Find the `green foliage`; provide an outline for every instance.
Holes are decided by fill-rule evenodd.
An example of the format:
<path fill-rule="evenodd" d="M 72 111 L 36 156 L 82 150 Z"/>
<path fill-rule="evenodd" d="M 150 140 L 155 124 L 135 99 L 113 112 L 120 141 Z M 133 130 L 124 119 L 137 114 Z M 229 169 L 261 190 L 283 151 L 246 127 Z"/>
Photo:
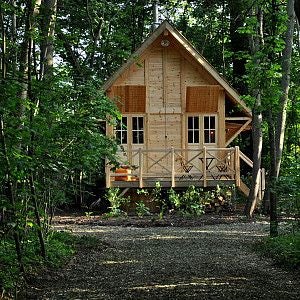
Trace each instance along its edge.
<path fill-rule="evenodd" d="M 201 194 L 202 190 L 195 188 L 196 187 L 192 185 L 188 187 L 188 189 L 181 194 L 177 194 L 173 189 L 170 189 L 169 194 L 169 199 L 174 208 L 184 215 L 190 215 L 195 216 L 200 215 L 204 213 L 204 206 L 202 196 Z"/>
<path fill-rule="evenodd" d="M 66 232 L 50 232 L 47 238 L 46 244 L 47 250 L 47 260 L 43 262 L 37 251 L 39 243 L 35 234 L 32 230 L 26 234 L 23 245 L 23 261 L 25 269 L 27 273 L 26 276 L 31 275 L 36 275 L 43 266 L 48 267 L 58 267 L 62 265 L 74 254 L 76 239 L 70 234 Z M 0 240 L 0 289 L 4 290 L 7 293 L 12 292 L 20 287 L 24 283 L 22 275 L 20 271 L 16 255 L 14 242 L 12 238 L 7 237 Z"/>
<path fill-rule="evenodd" d="M 285 157 L 284 162 L 283 171 L 276 185 L 276 193 L 278 196 L 279 201 L 278 206 L 280 213 L 291 217 L 295 217 L 294 223 L 296 223 L 295 226 L 300 225 L 300 218 L 299 220 L 300 212 L 300 175 L 299 162 L 300 164 L 299 158 L 291 156 L 287 156 L 289 157 Z"/>
<path fill-rule="evenodd" d="M 92 250 L 101 250 L 105 247 L 107 247 L 107 245 L 103 244 L 99 238 L 94 236 L 89 235 L 86 235 L 82 236 L 76 237 L 76 244 L 77 248 L 82 248 Z"/>
<path fill-rule="evenodd" d="M 168 205 L 166 201 L 167 200 L 162 197 L 162 188 L 160 182 L 156 182 L 154 188 L 149 190 L 145 189 L 141 189 L 137 190 L 138 195 L 139 194 L 148 195 L 151 201 L 157 204 L 160 212 L 159 213 L 160 218 L 162 218 L 165 213 L 166 213 L 168 209 Z"/>
<path fill-rule="evenodd" d="M 150 210 L 143 201 L 140 201 L 136 203 L 136 212 L 139 217 L 142 217 L 146 215 L 150 215 Z"/>
<path fill-rule="evenodd" d="M 234 187 L 226 186 L 222 187 L 218 186 L 213 190 L 204 190 L 196 187 L 192 185 L 185 191 L 180 193 L 176 193 L 173 188 L 168 191 L 169 200 L 175 211 L 188 216 L 195 216 L 200 215 L 206 212 L 215 211 L 225 210 L 230 211 L 232 204 L 232 196 L 234 192 Z"/>
<path fill-rule="evenodd" d="M 122 206 L 123 206 L 129 203 L 130 199 L 131 198 L 127 197 L 121 196 L 121 192 L 119 188 L 109 188 L 107 191 L 105 198 L 110 202 L 110 212 L 106 214 L 109 217 L 114 217 L 123 216 L 127 214 L 122 210 Z"/>
<path fill-rule="evenodd" d="M 48 235 L 47 240 L 47 249 L 48 247 L 47 256 L 47 265 L 49 266 L 53 266 L 58 267 L 62 265 L 64 263 L 75 253 L 75 249 L 76 239 L 70 233 L 66 232 L 61 232 L 53 231 Z"/>
<path fill-rule="evenodd" d="M 294 234 L 284 235 L 272 238 L 268 237 L 265 241 L 258 246 L 258 249 L 265 255 L 272 258 L 279 264 L 287 267 L 300 269 L 300 233 L 299 231 Z"/>

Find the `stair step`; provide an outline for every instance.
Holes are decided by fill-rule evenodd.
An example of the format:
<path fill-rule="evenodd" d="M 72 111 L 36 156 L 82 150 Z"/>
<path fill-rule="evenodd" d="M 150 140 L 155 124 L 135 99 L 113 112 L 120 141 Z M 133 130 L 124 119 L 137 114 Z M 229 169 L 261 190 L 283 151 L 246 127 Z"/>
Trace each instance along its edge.
<path fill-rule="evenodd" d="M 241 180 L 240 182 L 240 186 L 238 187 L 243 194 L 248 197 L 250 192 L 250 190 L 248 186 Z"/>

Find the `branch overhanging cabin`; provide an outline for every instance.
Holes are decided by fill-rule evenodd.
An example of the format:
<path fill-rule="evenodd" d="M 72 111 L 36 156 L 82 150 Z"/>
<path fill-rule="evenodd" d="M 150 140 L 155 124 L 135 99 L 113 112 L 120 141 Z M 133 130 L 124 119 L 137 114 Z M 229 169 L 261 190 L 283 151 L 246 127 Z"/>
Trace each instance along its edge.
<path fill-rule="evenodd" d="M 119 160 L 122 167 L 114 170 L 110 165 L 106 165 L 106 187 L 136 188 L 153 187 L 158 180 L 163 187 L 214 186 L 221 184 L 236 184 L 245 194 L 249 194 L 249 188 L 240 180 L 240 161 L 242 160 L 252 167 L 252 161 L 241 152 L 238 147 L 229 147 L 230 143 L 244 130 L 249 130 L 252 119 L 251 110 L 247 107 L 238 94 L 220 74 L 193 47 L 190 42 L 165 20 L 150 36 L 132 56 L 104 85 L 104 89 L 109 97 L 116 102 L 122 114 L 122 122 L 114 127 L 107 125 L 107 135 L 117 137 L 120 142 Z"/>

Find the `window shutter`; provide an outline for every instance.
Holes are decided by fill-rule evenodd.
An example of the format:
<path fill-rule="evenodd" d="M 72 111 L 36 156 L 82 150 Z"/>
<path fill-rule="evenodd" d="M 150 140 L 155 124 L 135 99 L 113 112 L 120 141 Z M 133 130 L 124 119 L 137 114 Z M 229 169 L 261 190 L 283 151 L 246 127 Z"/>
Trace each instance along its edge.
<path fill-rule="evenodd" d="M 132 113 L 145 113 L 146 95 L 146 87 L 144 86 L 126 86 L 126 97 L 125 108 L 125 112 Z"/>
<path fill-rule="evenodd" d="M 190 112 L 193 113 L 197 112 L 202 113 L 214 113 L 218 111 L 219 86 L 194 86 L 192 87 L 187 87 L 186 98 L 186 112 Z"/>
<path fill-rule="evenodd" d="M 146 107 L 146 88 L 147 87 L 143 86 L 125 85 L 127 86 L 113 86 L 109 95 L 111 98 L 115 98 L 116 104 L 119 110 L 123 113 L 145 113 Z"/>
<path fill-rule="evenodd" d="M 115 102 L 117 106 L 121 113 L 124 113 L 125 111 L 126 96 L 125 91 L 125 86 L 113 86 L 111 89 L 109 96 L 110 98 L 114 99 Z"/>

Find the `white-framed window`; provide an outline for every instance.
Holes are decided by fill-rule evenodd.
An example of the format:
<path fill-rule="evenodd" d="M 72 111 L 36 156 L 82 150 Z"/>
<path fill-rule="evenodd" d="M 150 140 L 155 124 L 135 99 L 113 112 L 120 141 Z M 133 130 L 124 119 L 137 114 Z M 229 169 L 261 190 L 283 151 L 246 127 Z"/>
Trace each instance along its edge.
<path fill-rule="evenodd" d="M 140 116 L 136 116 L 132 117 L 132 143 L 135 144 L 143 144 L 144 142 L 144 118 Z"/>
<path fill-rule="evenodd" d="M 205 116 L 203 117 L 204 123 L 204 143 L 207 144 L 212 143 L 216 143 L 216 116 Z"/>
<path fill-rule="evenodd" d="M 122 117 L 121 121 L 118 122 L 116 126 L 116 137 L 118 141 L 122 144 L 127 144 L 128 138 L 128 122 L 127 117 Z"/>
<path fill-rule="evenodd" d="M 188 116 L 188 143 L 191 144 L 199 144 L 200 132 L 199 120 L 199 116 Z"/>

